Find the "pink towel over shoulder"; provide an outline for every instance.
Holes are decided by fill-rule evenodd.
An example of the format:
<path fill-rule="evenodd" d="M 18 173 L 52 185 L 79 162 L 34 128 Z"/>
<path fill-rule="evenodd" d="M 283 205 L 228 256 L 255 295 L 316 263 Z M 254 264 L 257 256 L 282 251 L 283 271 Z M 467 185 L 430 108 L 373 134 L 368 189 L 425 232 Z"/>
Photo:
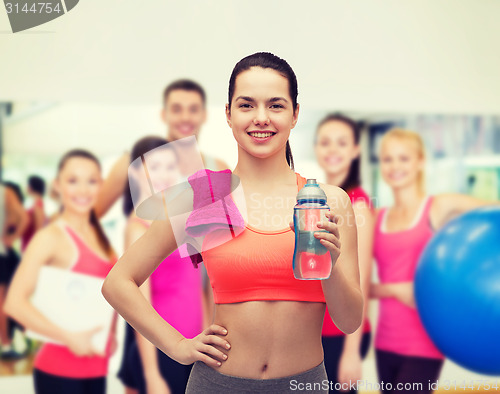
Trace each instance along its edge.
<path fill-rule="evenodd" d="M 232 237 L 236 236 L 244 230 L 245 224 L 242 216 L 238 210 L 231 197 L 231 188 L 232 174 L 229 169 L 221 171 L 215 171 L 203 169 L 190 176 L 188 180 L 193 190 L 193 210 L 189 216 L 186 223 L 186 233 L 193 237 L 203 236 L 212 231 L 225 229 L 231 232 Z"/>

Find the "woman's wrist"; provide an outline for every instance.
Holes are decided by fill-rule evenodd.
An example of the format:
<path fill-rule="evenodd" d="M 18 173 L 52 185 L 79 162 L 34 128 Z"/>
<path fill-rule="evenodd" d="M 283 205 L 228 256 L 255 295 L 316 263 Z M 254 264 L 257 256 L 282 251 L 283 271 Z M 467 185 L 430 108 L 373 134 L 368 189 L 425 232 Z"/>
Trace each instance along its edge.
<path fill-rule="evenodd" d="M 72 333 L 68 331 L 58 328 L 56 335 L 57 335 L 56 339 L 58 339 L 63 345 L 68 346 L 70 342 L 72 337 Z"/>

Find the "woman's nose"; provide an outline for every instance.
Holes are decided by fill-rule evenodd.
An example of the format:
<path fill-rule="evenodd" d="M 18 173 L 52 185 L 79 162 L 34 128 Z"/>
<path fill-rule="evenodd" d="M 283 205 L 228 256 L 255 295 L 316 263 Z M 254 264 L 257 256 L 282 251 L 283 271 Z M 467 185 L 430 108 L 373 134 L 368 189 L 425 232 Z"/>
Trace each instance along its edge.
<path fill-rule="evenodd" d="M 259 108 L 261 109 L 258 109 L 254 120 L 254 124 L 259 125 L 269 125 L 270 122 L 268 113 L 267 112 L 264 108 Z"/>

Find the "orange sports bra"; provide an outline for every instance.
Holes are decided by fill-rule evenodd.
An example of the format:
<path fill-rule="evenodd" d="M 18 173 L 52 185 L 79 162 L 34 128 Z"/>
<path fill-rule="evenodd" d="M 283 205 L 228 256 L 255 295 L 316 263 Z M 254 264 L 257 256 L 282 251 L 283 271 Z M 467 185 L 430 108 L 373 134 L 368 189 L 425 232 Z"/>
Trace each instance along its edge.
<path fill-rule="evenodd" d="M 246 223 L 245 228 L 238 236 L 214 248 L 203 251 L 202 255 L 214 294 L 214 303 L 221 304 L 260 300 L 287 300 L 292 301 L 325 302 L 324 296 L 320 280 L 299 280 L 294 277 L 292 265 L 295 239 L 293 231 L 289 228 L 275 231 L 265 231 L 254 228 Z M 306 182 L 305 178 L 296 173 L 297 186 L 299 191 Z M 211 233 L 205 236 L 203 244 L 210 241 Z"/>

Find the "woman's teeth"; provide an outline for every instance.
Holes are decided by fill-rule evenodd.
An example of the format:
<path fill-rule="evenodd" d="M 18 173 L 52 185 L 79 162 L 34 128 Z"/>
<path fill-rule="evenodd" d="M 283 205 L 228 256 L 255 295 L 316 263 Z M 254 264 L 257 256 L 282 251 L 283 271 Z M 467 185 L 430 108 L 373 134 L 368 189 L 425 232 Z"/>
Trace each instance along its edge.
<path fill-rule="evenodd" d="M 326 162 L 330 165 L 335 165 L 341 162 L 343 160 L 340 157 L 332 156 L 326 158 Z"/>
<path fill-rule="evenodd" d="M 264 133 L 260 132 L 250 132 L 249 134 L 254 137 L 259 138 L 266 138 L 271 136 L 275 133 L 269 132 Z"/>
<path fill-rule="evenodd" d="M 91 199 L 85 198 L 81 199 L 83 198 L 78 198 L 73 200 L 78 204 L 83 205 L 89 204 L 91 201 Z"/>
<path fill-rule="evenodd" d="M 397 172 L 399 173 L 394 173 L 390 174 L 390 178 L 396 180 L 397 180 L 404 177 L 405 175 L 405 173 L 403 173 Z"/>

